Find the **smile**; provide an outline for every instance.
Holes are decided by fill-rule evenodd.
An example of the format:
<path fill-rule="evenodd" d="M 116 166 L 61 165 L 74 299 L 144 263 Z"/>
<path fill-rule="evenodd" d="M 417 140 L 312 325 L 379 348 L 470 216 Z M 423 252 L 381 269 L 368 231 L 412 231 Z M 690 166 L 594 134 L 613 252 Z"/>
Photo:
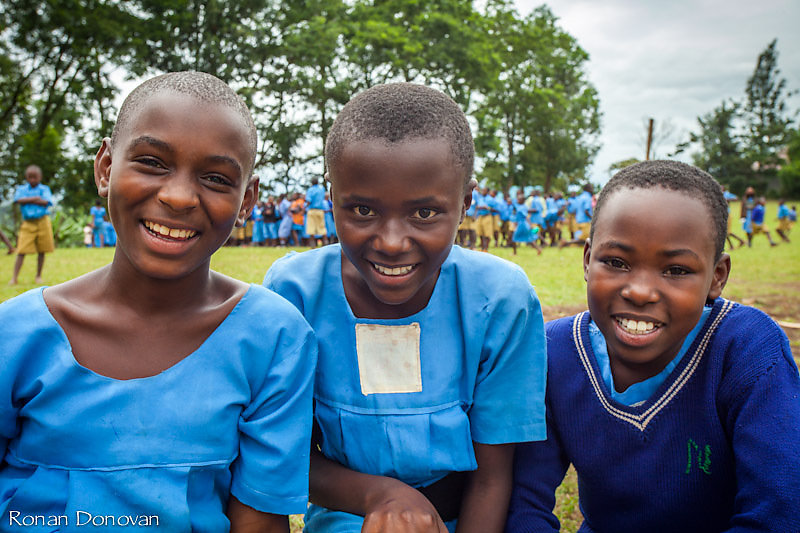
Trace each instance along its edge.
<path fill-rule="evenodd" d="M 170 228 L 166 226 L 146 220 L 142 222 L 148 230 L 153 233 L 160 236 L 178 240 L 186 240 L 195 236 L 197 232 L 193 230 Z"/>
<path fill-rule="evenodd" d="M 371 263 L 374 269 L 380 273 L 384 275 L 391 276 L 401 276 L 409 273 L 414 267 L 414 265 L 409 265 L 397 267 L 386 267 L 373 263 Z"/>
<path fill-rule="evenodd" d="M 661 326 L 653 322 L 649 322 L 626 319 L 627 318 L 616 318 L 617 323 L 628 333 L 634 335 L 642 335 L 650 333 Z"/>

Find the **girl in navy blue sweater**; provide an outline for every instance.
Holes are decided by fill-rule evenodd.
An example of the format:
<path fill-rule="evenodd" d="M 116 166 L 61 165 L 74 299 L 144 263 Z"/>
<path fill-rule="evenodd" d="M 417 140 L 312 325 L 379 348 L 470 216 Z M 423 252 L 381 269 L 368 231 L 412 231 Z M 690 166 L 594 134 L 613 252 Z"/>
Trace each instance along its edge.
<path fill-rule="evenodd" d="M 615 175 L 600 194 L 583 258 L 589 311 L 548 324 L 547 440 L 518 446 L 515 461 L 515 481 L 507 527 L 510 532 L 557 531 L 560 524 L 553 514 L 555 491 L 571 462 L 577 471 L 584 532 L 800 531 L 800 381 L 786 336 L 768 315 L 719 297 L 730 273 L 730 257 L 722 252 L 727 228 L 727 210 L 720 186 L 707 173 L 679 162 L 652 161 L 631 166 Z"/>

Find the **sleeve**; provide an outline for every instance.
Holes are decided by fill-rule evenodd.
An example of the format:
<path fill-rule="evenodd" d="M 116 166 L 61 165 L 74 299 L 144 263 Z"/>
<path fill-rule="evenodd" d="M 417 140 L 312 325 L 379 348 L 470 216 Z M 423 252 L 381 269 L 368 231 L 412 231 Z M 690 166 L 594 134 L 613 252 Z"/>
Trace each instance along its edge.
<path fill-rule="evenodd" d="M 308 478 L 310 443 L 312 423 L 312 390 L 317 351 L 315 338 L 309 326 L 292 308 L 291 317 L 297 316 L 296 323 L 287 323 L 277 342 L 271 364 L 258 386 L 253 389 L 251 403 L 243 410 L 239 424 L 240 441 L 239 456 L 232 465 L 232 477 L 231 494 L 241 502 L 260 511 L 284 515 L 305 513 L 308 500 Z"/>
<path fill-rule="evenodd" d="M 569 462 L 562 450 L 560 441 L 555 431 L 552 419 L 547 415 L 547 440 L 523 443 L 516 446 L 514 462 L 514 480 L 505 532 L 510 533 L 558 532 L 560 527 L 559 519 L 552 513 L 556 502 L 556 490 L 564 478 Z"/>
<path fill-rule="evenodd" d="M 546 342 L 541 307 L 534 290 L 523 271 L 516 266 L 511 273 L 498 276 L 504 285 L 503 295 L 490 301 L 488 325 L 484 339 L 472 405 L 469 414 L 473 440 L 485 444 L 497 444 L 541 440 L 546 437 L 545 414 L 546 360 Z"/>
<path fill-rule="evenodd" d="M 726 430 L 730 437 L 736 465 L 737 492 L 734 504 L 734 512 L 727 531 L 736 532 L 800 531 L 800 514 L 797 508 L 800 497 L 800 378 L 786 336 L 772 320 L 763 315 L 761 321 L 756 323 L 758 334 L 748 335 L 736 334 L 743 341 L 735 346 L 743 351 L 735 360 L 743 370 L 729 380 L 724 380 L 720 390 Z"/>
<path fill-rule="evenodd" d="M 21 199 L 27 197 L 24 186 L 19 186 L 15 188 L 14 198 L 14 202 L 16 202 Z"/>
<path fill-rule="evenodd" d="M 23 352 L 20 348 L 19 344 L 20 337 L 27 337 L 30 333 L 23 327 L 14 327 L 11 335 L 6 333 L 0 336 L 0 386 L 0 469 L 4 463 L 9 441 L 17 437 L 19 432 L 18 415 L 20 406 L 16 399 L 15 384 L 18 380 L 20 367 L 24 365 Z M 21 311 L 26 312 L 18 305 L 12 307 L 12 303 L 21 301 L 22 297 L 18 297 L 0 304 L 0 323 L 7 324 L 14 324 Z M 30 315 L 29 309 L 26 315 Z"/>
<path fill-rule="evenodd" d="M 48 206 L 52 206 L 53 204 L 53 198 L 52 193 L 49 187 L 45 186 L 42 194 L 42 198 L 46 200 L 48 202 Z"/>

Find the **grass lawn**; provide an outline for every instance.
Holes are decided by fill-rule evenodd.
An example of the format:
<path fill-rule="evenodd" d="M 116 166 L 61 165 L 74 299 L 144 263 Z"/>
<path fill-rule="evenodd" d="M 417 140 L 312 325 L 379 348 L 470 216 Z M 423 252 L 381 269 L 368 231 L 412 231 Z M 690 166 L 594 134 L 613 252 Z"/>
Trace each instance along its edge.
<path fill-rule="evenodd" d="M 731 278 L 722 296 L 760 308 L 780 322 L 789 337 L 796 362 L 800 363 L 800 263 L 800 231 L 795 230 L 793 242 L 771 248 L 764 236 L 756 236 L 752 248 L 740 248 L 731 251 L 732 263 Z M 510 249 L 492 249 L 493 253 L 518 264 L 522 267 L 535 287 L 543 306 L 546 319 L 573 314 L 585 308 L 585 288 L 581 262 L 582 250 L 578 248 L 546 249 L 539 257 L 533 249 L 521 249 L 518 256 L 513 256 Z M 216 270 L 248 282 L 260 283 L 271 262 L 287 253 L 286 249 L 252 248 L 223 248 L 212 257 L 212 267 Z M 44 277 L 49 285 L 62 282 L 109 263 L 113 257 L 114 249 L 59 249 L 46 258 Z M 571 470 L 559 490 L 556 511 L 562 522 L 562 531 L 575 532 L 582 519 L 577 504 L 577 484 L 575 472 Z M 0 254 L 0 302 L 32 288 L 36 259 L 32 256 L 27 257 L 20 276 L 20 285 L 11 287 L 6 284 L 11 275 L 14 256 Z M 779 239 L 774 231 L 776 206 L 772 202 L 768 207 L 766 220 L 773 233 L 773 239 Z M 292 517 L 292 531 L 299 531 L 301 522 L 298 517 Z M 738 224 L 735 220 L 734 231 L 741 235 Z M 738 204 L 733 204 L 732 213 L 738 213 Z"/>

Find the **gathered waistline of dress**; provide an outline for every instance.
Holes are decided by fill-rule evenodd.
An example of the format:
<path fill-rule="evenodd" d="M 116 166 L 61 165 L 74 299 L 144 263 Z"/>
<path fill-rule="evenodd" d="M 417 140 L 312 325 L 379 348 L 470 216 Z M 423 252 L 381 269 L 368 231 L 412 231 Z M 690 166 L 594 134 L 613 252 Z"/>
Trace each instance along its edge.
<path fill-rule="evenodd" d="M 73 471 L 117 471 L 141 469 L 180 468 L 202 467 L 220 465 L 226 466 L 232 463 L 236 456 L 229 459 L 223 459 L 195 462 L 155 463 L 146 463 L 127 465 L 99 466 L 86 467 L 51 464 L 25 459 L 20 457 L 9 450 L 7 453 L 6 460 L 11 459 L 21 466 L 23 465 L 41 467 L 58 470 Z"/>

